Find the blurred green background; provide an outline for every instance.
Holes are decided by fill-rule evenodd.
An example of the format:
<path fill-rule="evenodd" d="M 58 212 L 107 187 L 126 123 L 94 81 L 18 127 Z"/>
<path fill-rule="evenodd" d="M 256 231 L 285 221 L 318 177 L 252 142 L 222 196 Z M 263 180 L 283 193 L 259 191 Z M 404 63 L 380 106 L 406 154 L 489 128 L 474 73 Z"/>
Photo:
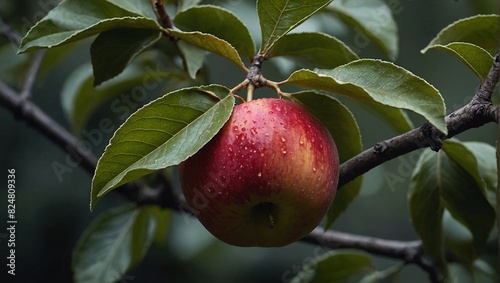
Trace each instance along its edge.
<path fill-rule="evenodd" d="M 18 222 L 16 233 L 16 277 L 6 275 L 7 248 L 6 241 L 7 194 L 5 185 L 0 191 L 0 260 L 2 268 L 0 282 L 72 282 L 71 253 L 78 238 L 89 224 L 102 212 L 125 202 L 119 194 L 110 194 L 101 201 L 94 212 L 89 212 L 89 195 L 92 175 L 80 168 L 74 168 L 60 180 L 51 168 L 54 162 L 66 164 L 67 153 L 56 146 L 41 134 L 29 127 L 4 108 L 0 108 L 0 165 L 3 183 L 6 184 L 7 167 L 16 169 L 17 185 L 16 210 Z M 300 266 L 324 252 L 324 248 L 299 242 L 283 248 L 241 248 L 229 246 L 215 239 L 193 218 L 173 212 L 167 248 L 153 247 L 140 265 L 127 273 L 122 282 L 287 282 Z M 387 0 L 399 25 L 400 51 L 396 63 L 433 84 L 444 96 L 449 113 L 466 103 L 478 88 L 478 81 L 472 72 L 454 57 L 441 51 L 431 51 L 424 55 L 419 52 L 442 28 L 459 19 L 481 13 L 496 13 L 498 9 L 496 1 L 454 0 Z M 413 240 L 417 238 L 409 220 L 406 202 L 407 183 L 418 155 L 412 154 L 389 162 L 367 173 L 361 193 L 349 209 L 333 226 L 335 230 L 398 240 Z M 61 90 L 65 80 L 71 72 L 89 60 L 89 40 L 71 49 L 69 54 L 50 71 L 41 73 L 35 85 L 33 101 L 65 127 L 70 128 L 60 105 Z M 22 35 L 51 8 L 58 4 L 57 0 L 0 0 L 0 17 Z M 359 56 L 386 59 L 373 43 L 360 41 L 355 32 L 338 21 L 317 16 L 300 26 L 298 30 L 319 30 L 331 33 L 347 43 Z M 377 142 L 391 137 L 396 134 L 379 119 L 361 109 L 352 108 L 363 134 L 364 147 L 368 148 Z M 22 81 L 22 74 L 9 67 L 26 59 L 26 55 L 16 57 L 16 48 L 4 38 L 0 38 L 0 78 L 18 91 Z M 208 58 L 209 70 L 207 74 L 211 82 L 234 86 L 245 78 L 240 71 L 222 59 L 213 55 Z M 250 27 L 254 40 L 258 41 L 260 37 L 254 1 L 238 0 L 216 0 L 203 3 L 221 5 L 235 12 Z M 478 140 L 493 144 L 496 139 L 495 125 L 488 125 L 479 129 L 474 129 L 458 136 L 462 140 Z M 290 71 L 283 61 L 266 63 L 263 70 L 267 78 L 278 80 L 286 78 Z M 411 264 L 401 273 L 401 282 L 427 282 L 427 275 Z M 105 104 L 89 123 L 88 129 L 92 129 L 101 118 L 108 117 L 118 125 L 123 120 L 109 111 L 110 104 Z M 405 182 L 392 187 L 387 183 L 384 172 L 390 172 L 404 178 Z M 381 257 L 373 257 L 376 266 L 382 269 L 399 262 Z M 166 92 L 164 86 L 151 91 L 150 98 Z M 107 142 L 103 142 L 93 148 L 94 153 L 99 156 Z M 420 125 L 422 121 L 413 116 L 415 125 Z M 258 95 L 269 95 L 268 90 L 259 91 Z M 459 282 L 468 282 L 465 277 Z"/>

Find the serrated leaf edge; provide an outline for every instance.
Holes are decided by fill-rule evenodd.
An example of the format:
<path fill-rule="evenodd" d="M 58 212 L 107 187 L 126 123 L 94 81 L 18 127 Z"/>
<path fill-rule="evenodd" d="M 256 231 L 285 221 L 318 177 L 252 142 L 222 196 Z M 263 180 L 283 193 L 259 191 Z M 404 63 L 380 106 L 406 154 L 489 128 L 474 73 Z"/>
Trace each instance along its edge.
<path fill-rule="evenodd" d="M 72 35 L 54 44 L 43 46 L 33 46 L 25 47 L 26 43 L 25 40 L 31 33 L 35 28 L 37 28 L 40 23 L 45 22 L 42 20 L 40 21 L 32 27 L 30 29 L 26 35 L 21 41 L 17 54 L 21 54 L 29 51 L 33 49 L 47 48 L 51 48 L 59 46 L 72 41 L 70 40 L 80 34 L 90 30 L 95 27 L 105 23 L 120 20 L 145 20 L 149 21 L 153 23 L 157 26 L 159 31 L 161 31 L 161 27 L 159 26 L 157 22 L 149 18 L 141 16 L 140 17 L 124 16 L 126 17 L 112 18 L 104 19 L 86 28 L 72 31 L 73 33 Z M 104 30 L 97 32 L 88 35 L 87 37 L 106 31 Z"/>
<path fill-rule="evenodd" d="M 152 153 L 158 150 L 163 145 L 174 137 L 178 136 L 180 132 L 174 133 L 174 135 L 161 145 L 130 165 L 125 169 L 110 180 L 101 188 L 99 192 L 96 196 L 96 200 L 104 195 L 113 189 L 123 178 L 130 170 L 128 170 L 136 164 L 139 163 Z M 212 97 L 214 97 L 214 93 L 201 88 L 202 87 L 189 87 L 181 89 L 169 93 L 159 99 L 171 94 L 174 93 L 186 90 L 191 90 L 195 89 L 202 92 L 206 93 Z M 126 120 L 114 133 L 104 151 L 103 156 L 109 146 L 112 146 L 112 142 L 116 134 L 126 123 L 135 114 L 131 114 Z M 91 197 L 91 201 L 90 206 L 92 211 L 95 204 L 93 200 L 92 196 L 94 189 L 94 181 L 97 175 L 95 173 L 92 179 Z M 144 167 L 139 169 L 153 170 L 157 169 L 157 170 L 165 168 L 169 166 L 160 166 L 156 167 L 146 168 Z M 158 100 L 153 100 L 136 111 L 135 113 L 140 110 L 148 106 Z M 192 121 L 196 121 L 214 108 L 212 106 L 210 109 Z M 102 155 L 98 161 L 95 172 L 97 171 L 102 160 Z M 215 96 L 219 101 L 218 103 L 231 95 L 227 95 L 224 99 L 220 99 L 219 97 Z M 188 125 L 184 127 L 182 132 L 184 133 L 186 128 L 190 126 Z M 194 154 L 193 153 L 184 159 L 185 160 Z M 225 122 L 230 118 L 228 118 Z M 213 105 L 216 106 L 217 104 Z M 118 179 L 116 178 L 121 177 Z"/>

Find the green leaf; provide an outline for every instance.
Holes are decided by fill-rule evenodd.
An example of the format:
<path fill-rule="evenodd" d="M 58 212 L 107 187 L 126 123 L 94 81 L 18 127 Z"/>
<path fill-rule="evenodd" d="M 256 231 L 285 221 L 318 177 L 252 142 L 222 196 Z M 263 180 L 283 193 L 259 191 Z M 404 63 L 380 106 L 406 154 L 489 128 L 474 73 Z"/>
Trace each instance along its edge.
<path fill-rule="evenodd" d="M 291 99 L 303 105 L 314 115 L 320 119 L 327 128 L 335 141 L 339 155 L 339 162 L 342 163 L 354 156 L 358 154 L 362 151 L 362 144 L 360 131 L 355 119 L 350 111 L 339 101 L 332 97 L 313 92 L 299 92 L 291 95 Z M 347 184 L 342 189 L 337 191 L 335 198 L 328 212 L 325 228 L 328 229 L 339 216 L 346 210 L 349 205 L 359 193 L 362 182 L 362 177 L 358 177 L 354 181 Z"/>
<path fill-rule="evenodd" d="M 206 55 L 208 52 L 188 43 L 184 41 L 177 41 L 177 45 L 182 55 L 185 68 L 191 78 L 195 80 L 197 72 L 203 67 L 203 65 Z"/>
<path fill-rule="evenodd" d="M 163 209 L 158 206 L 154 206 L 143 206 L 143 209 L 146 210 L 152 220 L 155 224 L 155 230 L 153 234 L 153 241 L 157 246 L 162 247 L 166 247 L 167 243 L 168 235 L 168 229 L 170 225 L 171 221 L 171 215 L 169 209 Z"/>
<path fill-rule="evenodd" d="M 368 283 L 389 282 L 398 282 L 398 277 L 401 272 L 405 266 L 405 264 L 398 264 L 385 269 L 387 270 L 379 271 L 377 270 L 370 273 L 363 277 L 359 282 L 360 283 Z"/>
<path fill-rule="evenodd" d="M 498 275 L 497 269 L 492 266 L 495 263 L 489 263 L 484 260 L 480 259 L 477 259 L 474 263 L 472 273 L 474 282 L 489 283 L 494 283 L 498 282 Z"/>
<path fill-rule="evenodd" d="M 113 189 L 119 186 L 139 178 L 160 169 L 179 164 L 195 153 L 209 141 L 220 129 L 230 117 L 234 104 L 234 98 L 227 88 L 215 85 L 210 86 L 186 88 L 172 92 L 146 105 L 130 116 L 121 127 L 117 130 L 99 161 L 93 178 L 90 207 L 92 210 L 98 199 Z"/>
<path fill-rule="evenodd" d="M 257 10 L 261 29 L 262 43 L 259 54 L 266 55 L 275 43 L 284 35 L 324 7 L 328 5 L 333 0 L 275 0 L 271 1 L 263 0 L 257 0 Z"/>
<path fill-rule="evenodd" d="M 123 28 L 106 31 L 100 34 L 93 42 L 90 49 L 93 69 L 95 78 L 94 82 L 94 86 L 99 85 L 103 82 L 112 78 L 120 74 L 131 61 L 143 51 L 160 39 L 162 33 L 156 30 Z"/>
<path fill-rule="evenodd" d="M 484 182 L 480 175 L 475 157 L 467 148 L 456 142 L 446 141 L 444 146 L 446 150 L 435 153 L 429 150 L 424 151 L 416 166 L 410 185 L 409 198 L 410 215 L 415 228 L 421 237 L 425 248 L 437 262 L 442 262 L 443 251 L 442 242 L 442 221 L 444 209 L 448 210 L 455 220 L 459 221 L 471 232 L 474 242 L 474 247 L 478 254 L 483 250 L 496 218 L 494 209 L 488 202 L 483 190 Z"/>
<path fill-rule="evenodd" d="M 106 1 L 113 4 L 118 7 L 122 8 L 122 9 L 127 11 L 136 15 L 147 17 L 153 19 L 157 18 L 156 17 L 152 8 L 150 1 L 146 1 L 126 0 L 104 0 Z M 84 1 L 86 0 L 82 0 L 80 1 Z"/>
<path fill-rule="evenodd" d="M 483 250 L 491 230 L 495 222 L 496 216 L 494 209 L 487 200 L 485 193 L 485 183 L 480 174 L 476 159 L 473 154 L 458 142 L 454 142 L 447 140 L 443 145 L 444 150 L 453 163 L 450 163 L 450 168 L 445 168 L 442 179 L 450 181 L 442 185 L 442 201 L 453 217 L 470 230 L 474 238 L 475 249 L 480 252 Z"/>
<path fill-rule="evenodd" d="M 444 241 L 446 248 L 458 256 L 466 265 L 470 268 L 472 263 L 479 255 L 474 246 L 473 237 L 470 231 L 462 224 L 452 217 L 452 215 L 445 209 L 443 217 L 443 233 Z"/>
<path fill-rule="evenodd" d="M 493 63 L 493 58 L 490 53 L 478 46 L 473 44 L 467 43 L 456 42 L 443 45 L 437 44 L 430 46 L 426 47 L 422 52 L 423 53 L 430 49 L 441 49 L 449 52 L 457 57 L 467 65 L 478 77 L 482 81 L 485 79 Z"/>
<path fill-rule="evenodd" d="M 391 63 L 372 59 L 361 59 L 338 67 L 332 70 L 322 70 L 315 72 L 308 70 L 300 70 L 293 73 L 284 83 L 303 87 L 323 90 L 348 96 L 371 105 L 377 105 L 376 111 L 381 112 L 383 105 L 395 108 L 411 110 L 421 115 L 443 133 L 447 133 L 445 119 L 445 107 L 443 99 L 438 90 L 421 78 L 402 68 Z M 406 116 L 400 113 L 399 119 L 405 120 Z M 393 121 L 393 123 L 401 123 L 401 121 Z M 394 111 L 389 113 L 394 116 Z"/>
<path fill-rule="evenodd" d="M 499 20 L 498 15 L 477 15 L 471 17 L 459 20 L 444 28 L 421 52 L 424 53 L 430 48 L 436 45 L 446 45 L 455 42 L 467 42 L 481 47 L 487 50 L 494 50 L 498 48 L 498 24 Z"/>
<path fill-rule="evenodd" d="M 391 9 L 385 1 L 381 0 L 373 0 L 369 1 L 361 0 L 336 0 L 327 8 L 339 16 L 342 20 L 355 27 L 357 32 L 361 31 L 376 44 L 389 59 L 393 61 L 397 58 L 398 52 L 398 29 L 397 24 L 393 17 Z"/>
<path fill-rule="evenodd" d="M 122 208 L 107 212 L 98 218 L 88 227 L 79 240 L 73 252 L 72 267 L 74 274 L 74 281 L 79 283 L 92 282 L 113 282 L 117 281 L 132 267 L 138 263 L 142 259 L 152 243 L 154 224 L 143 209 L 131 207 Z"/>
<path fill-rule="evenodd" d="M 66 80 L 61 91 L 61 99 L 63 111 L 71 125 L 73 132 L 78 136 L 82 135 L 82 130 L 87 122 L 93 111 L 104 102 L 128 90 L 138 86 L 143 87 L 140 90 L 146 91 L 146 87 L 151 87 L 160 84 L 160 79 L 164 79 L 175 76 L 176 74 L 164 72 L 152 69 L 145 60 L 140 60 L 128 68 L 120 75 L 104 83 L 97 88 L 93 87 L 93 78 L 91 64 L 86 64 L 76 69 Z"/>
<path fill-rule="evenodd" d="M 366 104 L 356 103 L 361 105 L 362 107 L 368 111 L 372 112 L 377 115 L 385 121 L 398 133 L 402 134 L 411 130 L 415 127 L 412 122 L 408 116 L 406 112 L 400 109 L 392 107 L 389 107 L 383 104 Z"/>
<path fill-rule="evenodd" d="M 199 32 L 185 32 L 173 30 L 170 30 L 171 34 L 176 37 L 184 41 L 201 49 L 214 53 L 223 57 L 229 60 L 235 64 L 243 70 L 246 71 L 246 68 L 239 55 L 235 48 L 231 44 L 226 41 L 219 38 L 213 35 Z"/>
<path fill-rule="evenodd" d="M 338 283 L 345 282 L 357 282 L 366 274 L 374 269 L 371 260 L 370 256 L 364 253 L 356 251 L 345 251 L 331 251 L 311 261 L 303 267 L 303 268 L 291 282 L 294 283 L 313 283 L 334 282 Z"/>
<path fill-rule="evenodd" d="M 479 171 L 486 185 L 486 190 L 487 198 L 492 207 L 496 208 L 497 201 L 496 197 L 498 178 L 497 161 L 491 156 L 495 156 L 496 152 L 496 148 L 484 142 L 463 142 L 464 146 L 466 146 L 469 151 L 473 153 L 477 160 L 477 163 L 479 167 Z"/>
<path fill-rule="evenodd" d="M 18 52 L 21 53 L 42 48 L 51 48 L 86 38 L 108 30 L 119 28 L 131 28 L 150 29 L 160 31 L 161 27 L 153 19 L 144 17 L 123 9 L 112 4 L 107 1 L 97 0 L 68 0 L 62 2 L 52 10 L 40 21 L 28 31 L 27 35 L 22 40 Z"/>
<path fill-rule="evenodd" d="M 439 173 L 442 169 L 442 152 L 436 153 L 430 150 L 425 150 L 421 155 L 414 169 L 412 177 L 409 185 L 408 196 L 408 203 L 412 224 L 422 241 L 424 248 L 433 260 L 436 261 L 441 268 L 445 269 L 443 242 L 442 220 L 444 211 L 444 206 L 440 199 L 441 195 L 440 189 L 442 184 Z"/>
<path fill-rule="evenodd" d="M 448 157 L 452 159 L 455 163 L 468 173 L 475 181 L 478 188 L 480 188 L 483 193 L 485 193 L 486 187 L 485 181 L 484 181 L 479 169 L 477 160 L 475 156 L 465 145 L 460 142 L 456 140 L 447 140 L 443 142 L 443 149 Z"/>
<path fill-rule="evenodd" d="M 187 9 L 199 4 L 202 1 L 200 0 L 180 0 L 174 1 L 176 0 L 170 0 L 173 2 L 177 2 L 177 7 L 179 12 Z"/>
<path fill-rule="evenodd" d="M 177 14 L 174 19 L 174 25 L 184 31 L 197 31 L 214 35 L 215 36 L 226 41 L 234 47 L 238 51 L 241 56 L 250 60 L 255 56 L 255 44 L 248 29 L 241 21 L 238 17 L 231 12 L 220 7 L 208 5 L 204 5 L 200 6 L 196 6 Z"/>
<path fill-rule="evenodd" d="M 275 44 L 268 54 L 268 58 L 280 56 L 286 56 L 302 64 L 306 67 L 315 68 L 333 68 L 350 62 L 359 59 L 355 53 L 341 41 L 329 35 L 315 32 L 304 33 L 286 34 Z"/>

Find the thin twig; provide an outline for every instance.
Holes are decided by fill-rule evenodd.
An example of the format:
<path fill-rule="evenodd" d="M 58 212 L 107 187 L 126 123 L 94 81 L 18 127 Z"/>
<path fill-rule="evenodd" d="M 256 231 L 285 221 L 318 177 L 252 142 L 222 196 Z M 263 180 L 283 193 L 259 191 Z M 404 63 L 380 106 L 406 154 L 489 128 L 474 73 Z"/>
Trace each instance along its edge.
<path fill-rule="evenodd" d="M 93 155 L 83 150 L 78 141 L 72 134 L 67 131 L 59 124 L 51 118 L 42 110 L 36 105 L 30 101 L 23 100 L 20 95 L 13 90 L 1 81 L 0 82 L 0 103 L 6 108 L 13 112 L 17 119 L 21 119 L 47 137 L 57 145 L 71 153 L 76 160 L 81 160 L 80 165 L 88 171 L 93 172 L 96 166 L 97 158 Z"/>
<path fill-rule="evenodd" d="M 19 46 L 20 43 L 22 38 L 8 25 L 0 18 L 0 33 L 4 35 L 10 42 L 17 46 Z"/>
<path fill-rule="evenodd" d="M 30 98 L 32 91 L 33 86 L 40 66 L 46 52 L 45 48 L 42 50 L 36 52 L 32 63 L 26 75 L 25 81 L 24 81 L 22 89 L 20 93 L 20 98 L 24 100 L 28 100 Z"/>
<path fill-rule="evenodd" d="M 172 21 L 171 20 L 167 12 L 166 11 L 162 0 L 150 0 L 153 10 L 156 16 L 158 21 L 163 28 L 168 29 L 173 27 Z"/>

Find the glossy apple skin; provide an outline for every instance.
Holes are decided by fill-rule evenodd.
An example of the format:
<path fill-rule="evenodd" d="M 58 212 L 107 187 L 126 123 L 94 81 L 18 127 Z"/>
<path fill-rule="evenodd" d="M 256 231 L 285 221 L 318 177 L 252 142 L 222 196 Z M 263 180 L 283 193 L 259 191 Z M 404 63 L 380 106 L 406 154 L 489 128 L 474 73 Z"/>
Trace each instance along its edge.
<path fill-rule="evenodd" d="M 179 170 L 181 184 L 186 201 L 201 223 L 215 236 L 226 243 L 238 246 L 251 246 L 274 247 L 287 245 L 305 236 L 318 225 L 326 213 L 335 196 L 338 180 L 338 153 L 333 139 L 324 125 L 300 105 L 284 99 L 264 98 L 236 105 L 229 120 L 215 137 L 198 152 L 180 165 Z"/>

